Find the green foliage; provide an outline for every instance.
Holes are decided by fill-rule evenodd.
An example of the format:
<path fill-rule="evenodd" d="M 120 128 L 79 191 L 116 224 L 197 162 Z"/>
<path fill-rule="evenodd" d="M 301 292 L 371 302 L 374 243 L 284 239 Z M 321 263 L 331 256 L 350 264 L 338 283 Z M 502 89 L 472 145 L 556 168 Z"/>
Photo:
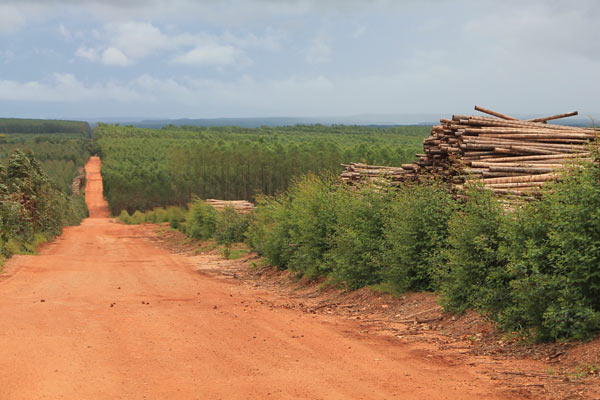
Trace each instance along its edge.
<path fill-rule="evenodd" d="M 381 251 L 383 244 L 384 217 L 389 203 L 389 196 L 378 192 L 369 187 L 364 187 L 359 190 L 345 186 L 340 186 L 336 192 L 333 207 L 335 211 L 335 223 L 334 232 L 331 236 L 330 250 L 324 256 L 332 271 L 332 276 L 337 280 L 344 282 L 353 290 L 363 286 L 380 283 L 383 278 L 383 263 Z"/>
<path fill-rule="evenodd" d="M 438 185 L 405 186 L 394 193 L 382 193 L 369 187 L 355 188 L 335 185 L 332 180 L 309 175 L 295 182 L 285 194 L 260 199 L 254 217 L 246 234 L 249 245 L 273 265 L 299 272 L 308 277 L 327 276 L 345 284 L 352 289 L 372 284 L 390 291 L 439 289 L 441 302 L 448 311 L 461 312 L 468 308 L 474 308 L 498 323 L 504 330 L 521 332 L 538 340 L 587 339 L 600 331 L 600 191 L 598 166 L 589 166 L 584 169 L 576 168 L 546 192 L 542 199 L 508 213 L 490 192 L 477 188 L 470 189 L 464 201 L 457 203 Z"/>
<path fill-rule="evenodd" d="M 6 162 L 12 153 L 16 150 L 30 151 L 35 154 L 36 159 L 50 179 L 53 182 L 66 194 L 71 194 L 73 178 L 79 174 L 85 163 L 89 159 L 90 153 L 90 144 L 87 138 L 78 134 L 8 134 L 6 139 L 0 142 L 0 162 Z"/>
<path fill-rule="evenodd" d="M 16 133 L 39 134 L 68 133 L 74 133 L 89 136 L 91 131 L 89 124 L 84 121 L 50 120 L 32 119 L 0 118 L 0 133 Z"/>
<path fill-rule="evenodd" d="M 284 269 L 288 267 L 292 249 L 292 245 L 290 239 L 290 220 L 289 216 L 290 208 L 290 199 L 285 193 L 274 197 L 259 197 L 257 200 L 257 208 L 254 213 L 254 217 L 246 233 L 247 242 L 251 249 L 260 255 L 265 257 L 271 265 Z"/>
<path fill-rule="evenodd" d="M 128 210 L 122 210 L 119 216 L 119 220 L 126 224 L 131 224 L 131 217 L 127 211 Z"/>
<path fill-rule="evenodd" d="M 294 183 L 288 192 L 291 200 L 288 218 L 290 242 L 293 244 L 290 249 L 290 259 L 289 268 L 300 272 L 309 277 L 314 277 L 331 272 L 331 266 L 325 263 L 324 257 L 331 248 L 331 239 L 336 226 L 336 196 L 335 189 L 338 180 L 333 176 L 320 177 L 310 174 Z"/>
<path fill-rule="evenodd" d="M 135 211 L 131 216 L 129 222 L 131 224 L 140 224 L 145 222 L 145 214 L 139 211 Z"/>
<path fill-rule="evenodd" d="M 20 150 L 14 150 L 6 162 L 6 166 L 0 165 L 0 250 L 2 258 L 6 258 L 16 253 L 32 253 L 39 244 L 61 233 L 63 226 L 77 224 L 87 215 L 87 209 L 82 201 L 82 196 L 66 196 L 49 178 L 31 152 L 26 153 Z"/>
<path fill-rule="evenodd" d="M 166 220 L 162 219 L 156 222 L 169 222 L 170 227 L 176 229 L 180 228 L 182 224 L 186 219 L 186 211 L 183 207 L 171 206 L 166 209 Z M 242 242 L 243 239 L 237 240 Z"/>
<path fill-rule="evenodd" d="M 188 236 L 196 239 L 207 240 L 213 237 L 215 233 L 217 223 L 218 213 L 215 208 L 200 199 L 198 199 L 192 203 L 186 219 L 186 232 Z"/>
<path fill-rule="evenodd" d="M 501 204 L 494 197 L 492 192 L 476 187 L 467 192 L 467 199 L 451 217 L 448 223 L 447 247 L 441 252 L 446 262 L 437 269 L 437 285 L 440 289 L 442 303 L 447 310 L 463 312 L 468 308 L 475 308 L 497 317 L 498 313 L 507 305 L 507 280 L 506 261 L 501 250 L 502 246 L 506 245 L 502 232 L 507 220 Z"/>
<path fill-rule="evenodd" d="M 381 128 L 342 126 L 325 127 L 321 125 L 247 129 L 235 127 L 203 128 L 168 127 L 157 130 L 99 124 L 94 131 L 94 141 L 103 159 L 104 194 L 115 216 L 125 207 L 130 214 L 136 210 L 145 211 L 157 206 L 175 205 L 186 206 L 193 197 L 237 200 L 242 199 L 253 201 L 259 194 L 272 195 L 285 191 L 294 177 L 298 177 L 310 172 L 320 173 L 327 172 L 339 173 L 343 162 L 357 161 L 397 165 L 414 160 L 414 156 L 422 147 L 422 140 L 430 132 L 428 127 Z"/>
<path fill-rule="evenodd" d="M 224 209 L 218 212 L 216 223 L 216 228 L 214 233 L 214 237 L 218 244 L 223 244 L 230 245 L 234 243 L 244 242 L 246 232 L 250 223 L 251 215 L 239 213 L 232 207 L 225 207 Z"/>
<path fill-rule="evenodd" d="M 507 234 L 510 244 L 507 252 L 509 261 L 511 303 L 498 319 L 506 329 L 523 329 L 542 341 L 568 338 L 589 339 L 600 330 L 600 236 L 600 187 L 598 183 L 600 172 L 596 165 L 588 165 L 584 168 L 574 168 L 547 191 L 540 202 L 528 205 L 518 212 Z"/>
<path fill-rule="evenodd" d="M 443 304 L 448 310 L 461 311 L 469 307 L 476 308 L 497 322 L 506 331 L 518 331 L 537 340 L 590 339 L 600 330 L 600 207 L 600 173 L 597 166 L 589 165 L 584 168 L 575 168 L 545 191 L 542 200 L 530 203 L 510 213 L 505 213 L 490 193 L 473 191 L 469 195 L 469 199 L 451 219 L 449 225 L 448 249 L 444 253 L 447 260 L 446 268 L 440 270 L 439 279 Z"/>
<path fill-rule="evenodd" d="M 441 252 L 447 247 L 446 239 L 448 235 L 448 222 L 455 208 L 455 204 L 446 187 L 434 182 L 428 184 L 416 185 L 406 185 L 399 189 L 389 204 L 388 211 L 385 216 L 385 224 L 383 232 L 385 243 L 383 253 L 385 268 L 385 278 L 391 285 L 393 291 L 400 292 L 408 290 L 432 290 L 434 287 L 432 278 L 440 263 Z"/>

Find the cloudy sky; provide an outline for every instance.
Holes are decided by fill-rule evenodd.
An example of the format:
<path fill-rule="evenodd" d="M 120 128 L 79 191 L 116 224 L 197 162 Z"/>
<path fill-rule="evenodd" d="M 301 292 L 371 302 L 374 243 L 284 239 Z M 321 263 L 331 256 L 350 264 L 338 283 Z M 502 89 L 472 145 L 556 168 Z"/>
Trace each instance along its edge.
<path fill-rule="evenodd" d="M 338 0 L 56 0 L 0 0 L 0 116 L 39 117 L 108 117 L 194 118 L 272 116 L 344 116 L 361 114 L 448 113 L 469 112 L 476 103 L 507 113 L 548 113 L 578 110 L 584 113 L 600 112 L 600 2 L 594 0 L 548 1 Z"/>

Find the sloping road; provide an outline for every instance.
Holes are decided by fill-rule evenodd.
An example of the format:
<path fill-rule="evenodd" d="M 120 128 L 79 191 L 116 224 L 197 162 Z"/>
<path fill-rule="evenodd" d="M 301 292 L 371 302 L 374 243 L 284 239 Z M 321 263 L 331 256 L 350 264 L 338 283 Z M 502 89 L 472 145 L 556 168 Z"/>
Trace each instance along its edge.
<path fill-rule="evenodd" d="M 256 301 L 257 292 L 233 283 L 224 282 L 196 272 L 192 258 L 172 254 L 141 237 L 147 230 L 119 224 L 108 218 L 108 209 L 103 199 L 99 158 L 92 158 L 86 166 L 87 178 L 86 199 L 92 215 L 79 226 L 67 228 L 62 236 L 44 247 L 37 256 L 17 256 L 7 262 L 0 280 L 0 399 L 411 399 L 487 399 L 514 398 L 473 367 L 459 364 L 420 347 L 386 338 L 358 334 L 358 324 L 336 317 L 327 318 L 290 310 L 273 308 Z M 260 292 L 262 298 L 276 295 Z"/>

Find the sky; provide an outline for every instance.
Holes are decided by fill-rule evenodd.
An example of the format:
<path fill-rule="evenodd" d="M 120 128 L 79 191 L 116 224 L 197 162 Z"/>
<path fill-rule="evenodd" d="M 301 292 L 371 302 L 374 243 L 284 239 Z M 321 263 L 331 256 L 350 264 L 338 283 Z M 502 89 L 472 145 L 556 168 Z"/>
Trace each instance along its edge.
<path fill-rule="evenodd" d="M 149 118 L 285 117 L 422 114 L 470 113 L 476 104 L 509 114 L 548 114 L 578 110 L 584 115 L 600 112 L 600 0 L 561 1 L 411 0 L 78 0 L 0 0 L 0 117 L 75 118 L 131 117 Z"/>

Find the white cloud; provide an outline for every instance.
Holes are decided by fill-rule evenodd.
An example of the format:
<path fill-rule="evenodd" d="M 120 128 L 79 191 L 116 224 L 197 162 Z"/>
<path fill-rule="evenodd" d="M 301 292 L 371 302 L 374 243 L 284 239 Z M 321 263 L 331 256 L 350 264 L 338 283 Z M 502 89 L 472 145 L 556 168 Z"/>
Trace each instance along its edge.
<path fill-rule="evenodd" d="M 142 22 L 129 21 L 124 23 L 108 24 L 106 34 L 109 38 L 109 45 L 119 50 L 125 55 L 134 59 L 140 59 L 163 50 L 172 49 L 176 48 L 180 39 L 166 36 L 160 30 L 150 23 Z"/>
<path fill-rule="evenodd" d="M 62 24 L 60 24 L 58 28 L 58 31 L 61 36 L 66 39 L 71 39 L 72 37 L 72 35 L 70 31 Z"/>
<path fill-rule="evenodd" d="M 208 45 L 199 46 L 184 54 L 176 56 L 172 60 L 173 63 L 178 64 L 183 64 L 201 66 L 221 66 L 234 64 L 236 60 L 237 50 L 231 46 L 225 46 L 214 44 L 206 44 Z"/>
<path fill-rule="evenodd" d="M 97 61 L 99 58 L 98 53 L 96 49 L 83 47 L 79 47 L 76 52 L 76 56 L 82 58 L 83 58 L 89 61 Z"/>
<path fill-rule="evenodd" d="M 279 47 L 282 36 L 269 29 L 261 36 L 250 33 L 243 35 L 237 35 L 227 32 L 220 36 L 201 33 L 165 33 L 150 23 L 130 21 L 119 23 L 112 23 L 107 25 L 103 32 L 95 31 L 91 36 L 99 43 L 93 47 L 81 47 L 76 51 L 76 56 L 92 61 L 99 61 L 107 65 L 129 66 L 145 58 L 166 53 L 173 64 L 180 64 L 202 66 L 247 66 L 253 63 L 239 47 L 260 48 L 276 51 Z"/>
<path fill-rule="evenodd" d="M 22 101 L 38 103 L 43 102 L 55 103 L 105 100 L 123 103 L 141 101 L 145 98 L 127 85 L 123 85 L 113 82 L 108 82 L 104 84 L 100 84 L 86 85 L 77 79 L 74 75 L 57 73 L 53 75 L 50 82 L 29 81 L 25 82 L 21 82 L 10 80 L 0 80 L 0 101 Z"/>
<path fill-rule="evenodd" d="M 0 4 L 0 34 L 5 33 L 10 33 L 15 31 L 24 26 L 26 21 L 25 17 L 19 10 L 16 5 L 6 4 Z"/>
<path fill-rule="evenodd" d="M 306 61 L 311 64 L 315 64 L 326 63 L 331 60 L 331 50 L 327 43 L 322 39 L 316 37 L 310 44 L 306 51 Z"/>
<path fill-rule="evenodd" d="M 113 47 L 109 47 L 103 51 L 101 59 L 102 63 L 109 66 L 126 66 L 130 64 L 130 62 L 126 55 L 122 51 L 118 49 Z"/>

